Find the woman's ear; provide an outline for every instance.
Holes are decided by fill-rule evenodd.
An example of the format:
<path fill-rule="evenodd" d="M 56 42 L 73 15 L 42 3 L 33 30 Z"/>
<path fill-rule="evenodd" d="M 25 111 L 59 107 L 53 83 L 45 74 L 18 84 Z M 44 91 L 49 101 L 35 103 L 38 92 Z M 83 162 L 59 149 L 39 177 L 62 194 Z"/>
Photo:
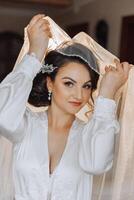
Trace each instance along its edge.
<path fill-rule="evenodd" d="M 47 87 L 48 91 L 52 91 L 53 87 L 53 82 L 49 76 L 47 78 Z"/>

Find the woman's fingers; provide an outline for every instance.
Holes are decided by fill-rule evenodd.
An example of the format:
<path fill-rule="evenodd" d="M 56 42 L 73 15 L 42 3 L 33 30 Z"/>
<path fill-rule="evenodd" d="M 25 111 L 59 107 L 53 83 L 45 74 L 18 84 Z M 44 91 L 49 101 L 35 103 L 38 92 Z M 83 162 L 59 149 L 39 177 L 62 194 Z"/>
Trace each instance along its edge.
<path fill-rule="evenodd" d="M 114 61 L 116 65 L 117 71 L 122 71 L 122 70 L 126 73 L 128 73 L 131 68 L 131 66 L 128 62 L 124 62 L 120 63 L 120 60 L 119 62 L 116 58 Z"/>
<path fill-rule="evenodd" d="M 127 62 L 121 62 L 123 63 L 119 63 L 115 66 L 117 66 L 117 71 L 124 76 L 124 80 L 127 80 L 129 75 L 129 72 L 131 68 L 131 65 Z"/>
<path fill-rule="evenodd" d="M 124 62 L 122 63 L 122 67 L 124 71 L 124 72 L 128 74 L 131 68 L 131 66 L 128 62 Z"/>
<path fill-rule="evenodd" d="M 109 67 L 107 66 L 105 66 L 105 72 L 108 72 L 109 71 Z"/>
<path fill-rule="evenodd" d="M 114 61 L 116 65 L 116 67 L 111 66 L 111 65 L 106 67 L 106 71 L 111 71 L 111 70 L 116 72 L 116 71 L 121 73 L 125 73 L 128 74 L 132 66 L 127 62 L 124 62 L 120 63 L 120 61 L 116 59 Z"/>
<path fill-rule="evenodd" d="M 42 18 L 38 20 L 35 25 L 38 29 L 39 28 L 43 26 L 49 27 L 50 24 L 49 23 L 46 19 Z"/>
<path fill-rule="evenodd" d="M 50 30 L 48 30 L 44 29 L 46 30 L 41 30 L 50 38 L 52 38 L 52 34 Z"/>
<path fill-rule="evenodd" d="M 123 65 L 123 63 L 120 63 L 120 61 L 116 59 L 114 61 L 116 65 L 116 69 L 118 73 L 119 71 L 121 74 L 124 70 Z"/>
<path fill-rule="evenodd" d="M 35 15 L 31 20 L 29 24 L 29 26 L 33 26 L 36 22 L 46 16 L 43 14 L 37 14 L 39 15 Z"/>
<path fill-rule="evenodd" d="M 38 20 L 42 19 L 42 18 L 46 16 L 43 14 L 37 14 L 39 15 L 35 15 L 31 20 L 29 24 L 29 26 L 32 26 L 38 22 Z"/>
<path fill-rule="evenodd" d="M 52 34 L 50 30 L 45 28 L 43 29 L 42 27 L 42 31 L 48 38 L 52 38 Z"/>
<path fill-rule="evenodd" d="M 36 36 L 38 34 L 44 33 L 46 36 L 51 37 L 52 37 L 51 31 L 50 29 L 50 25 L 48 21 L 49 20 L 44 19 L 44 17 L 41 17 L 45 15 L 37 15 L 33 17 L 28 27 L 28 31 L 31 35 L 32 33 L 34 34 L 35 32 Z"/>
<path fill-rule="evenodd" d="M 42 24 L 39 29 L 50 38 L 52 37 L 52 33 L 51 32 L 50 27 L 43 24 Z"/>
<path fill-rule="evenodd" d="M 131 65 L 127 62 L 120 63 L 118 60 L 115 61 L 116 67 L 110 66 L 106 66 L 105 69 L 106 72 L 101 81 L 100 88 L 100 94 L 106 97 L 110 98 L 114 98 L 115 95 L 118 89 L 124 84 L 125 84 L 128 78 L 129 72 L 131 68 Z"/>
<path fill-rule="evenodd" d="M 50 30 L 50 26 L 49 23 L 43 22 L 43 20 L 40 24 L 39 23 L 37 28 L 45 30 Z"/>
<path fill-rule="evenodd" d="M 33 22 L 31 26 L 30 23 L 28 28 L 31 29 L 38 29 L 45 28 L 50 30 L 50 25 L 48 21 L 43 18 L 38 18 L 38 20 L 34 21 L 34 24 Z"/>
<path fill-rule="evenodd" d="M 106 72 L 115 71 L 116 71 L 116 68 L 114 66 L 110 65 L 108 66 L 106 66 L 105 69 Z"/>
<path fill-rule="evenodd" d="M 122 69 L 122 65 L 119 60 L 115 59 L 114 61 L 116 65 L 116 68 L 117 72 L 122 72 L 123 68 Z"/>

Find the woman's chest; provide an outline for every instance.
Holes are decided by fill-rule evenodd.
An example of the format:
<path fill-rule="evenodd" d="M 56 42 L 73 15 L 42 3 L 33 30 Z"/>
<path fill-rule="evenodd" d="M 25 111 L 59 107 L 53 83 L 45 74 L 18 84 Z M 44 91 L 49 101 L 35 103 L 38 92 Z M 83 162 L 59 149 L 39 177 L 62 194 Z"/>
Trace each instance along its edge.
<path fill-rule="evenodd" d="M 14 148 L 14 167 L 16 171 L 20 174 L 23 174 L 24 176 L 36 173 L 39 171 L 48 175 L 47 176 L 51 175 L 50 174 L 50 158 L 48 140 L 48 132 L 47 127 L 41 126 L 37 126 L 37 125 L 31 127 L 25 137 L 21 144 L 17 144 Z M 62 175 L 65 176 L 76 176 L 81 173 L 81 170 L 79 166 L 79 158 L 78 160 L 79 153 L 79 149 L 80 141 L 79 134 L 76 133 L 75 130 L 71 130 L 72 133 L 71 133 L 66 142 L 66 144 L 64 144 L 64 148 L 61 150 L 63 151 L 61 155 L 57 159 L 59 159 L 58 164 L 57 162 L 53 171 L 61 172 Z M 58 154 L 53 154 L 54 156 L 58 155 L 59 156 Z"/>

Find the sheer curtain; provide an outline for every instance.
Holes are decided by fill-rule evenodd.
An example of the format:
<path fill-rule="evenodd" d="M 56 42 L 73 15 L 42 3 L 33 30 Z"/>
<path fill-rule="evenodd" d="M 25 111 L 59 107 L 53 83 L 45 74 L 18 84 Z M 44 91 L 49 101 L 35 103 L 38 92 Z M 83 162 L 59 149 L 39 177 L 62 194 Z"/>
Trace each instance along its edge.
<path fill-rule="evenodd" d="M 94 179 L 93 196 L 93 200 L 133 200 L 134 198 L 134 105 L 133 101 L 134 97 L 134 69 L 132 69 L 130 73 L 128 82 L 123 89 L 123 90 L 120 96 L 118 116 L 119 116 L 119 120 L 121 125 L 120 133 L 116 136 L 115 151 L 115 156 L 114 165 L 111 171 L 98 177 L 96 177 Z"/>
<path fill-rule="evenodd" d="M 116 96 L 116 100 L 118 105 L 118 117 L 121 123 L 121 127 L 120 134 L 116 135 L 115 148 L 115 158 L 112 170 L 106 173 L 99 176 L 94 176 L 93 193 L 92 200 L 133 200 L 134 191 L 134 172 L 134 153 L 134 124 L 133 120 L 134 114 L 134 105 L 133 101 L 134 97 L 134 69 L 132 69 L 130 73 L 128 83 L 122 88 L 118 92 Z M 0 137 L 0 200 L 13 200 L 13 188 L 11 170 L 12 144 L 2 137 Z M 103 74 L 105 65 L 114 65 L 114 59 L 116 57 L 96 43 L 90 36 L 82 32 L 73 37 L 73 41 L 81 43 L 89 48 L 93 52 L 96 57 L 100 67 L 101 74 Z M 53 37 L 49 42 L 48 50 L 58 48 L 56 47 L 63 43 L 63 42 L 71 40 L 71 38 L 50 18 L 46 17 L 49 20 L 52 32 Z M 25 29 L 25 39 L 24 44 L 16 62 L 16 64 L 20 62 L 23 57 L 27 52 L 29 47 L 29 43 L 27 35 L 27 29 Z M 84 120 L 86 120 L 83 113 L 87 111 L 87 106 L 77 115 Z M 32 107 L 35 112 L 41 111 Z M 101 75 L 100 81 L 102 77 Z"/>

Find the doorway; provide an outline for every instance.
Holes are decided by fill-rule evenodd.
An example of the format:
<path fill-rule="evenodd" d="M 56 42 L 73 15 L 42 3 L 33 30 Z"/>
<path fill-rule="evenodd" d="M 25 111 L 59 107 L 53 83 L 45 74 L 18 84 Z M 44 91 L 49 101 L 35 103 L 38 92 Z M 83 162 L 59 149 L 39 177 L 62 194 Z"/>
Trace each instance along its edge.
<path fill-rule="evenodd" d="M 121 38 L 120 53 L 120 57 L 121 61 L 127 61 L 132 64 L 134 64 L 134 16 L 126 16 L 128 17 L 123 17 L 122 22 L 122 29 Z"/>

